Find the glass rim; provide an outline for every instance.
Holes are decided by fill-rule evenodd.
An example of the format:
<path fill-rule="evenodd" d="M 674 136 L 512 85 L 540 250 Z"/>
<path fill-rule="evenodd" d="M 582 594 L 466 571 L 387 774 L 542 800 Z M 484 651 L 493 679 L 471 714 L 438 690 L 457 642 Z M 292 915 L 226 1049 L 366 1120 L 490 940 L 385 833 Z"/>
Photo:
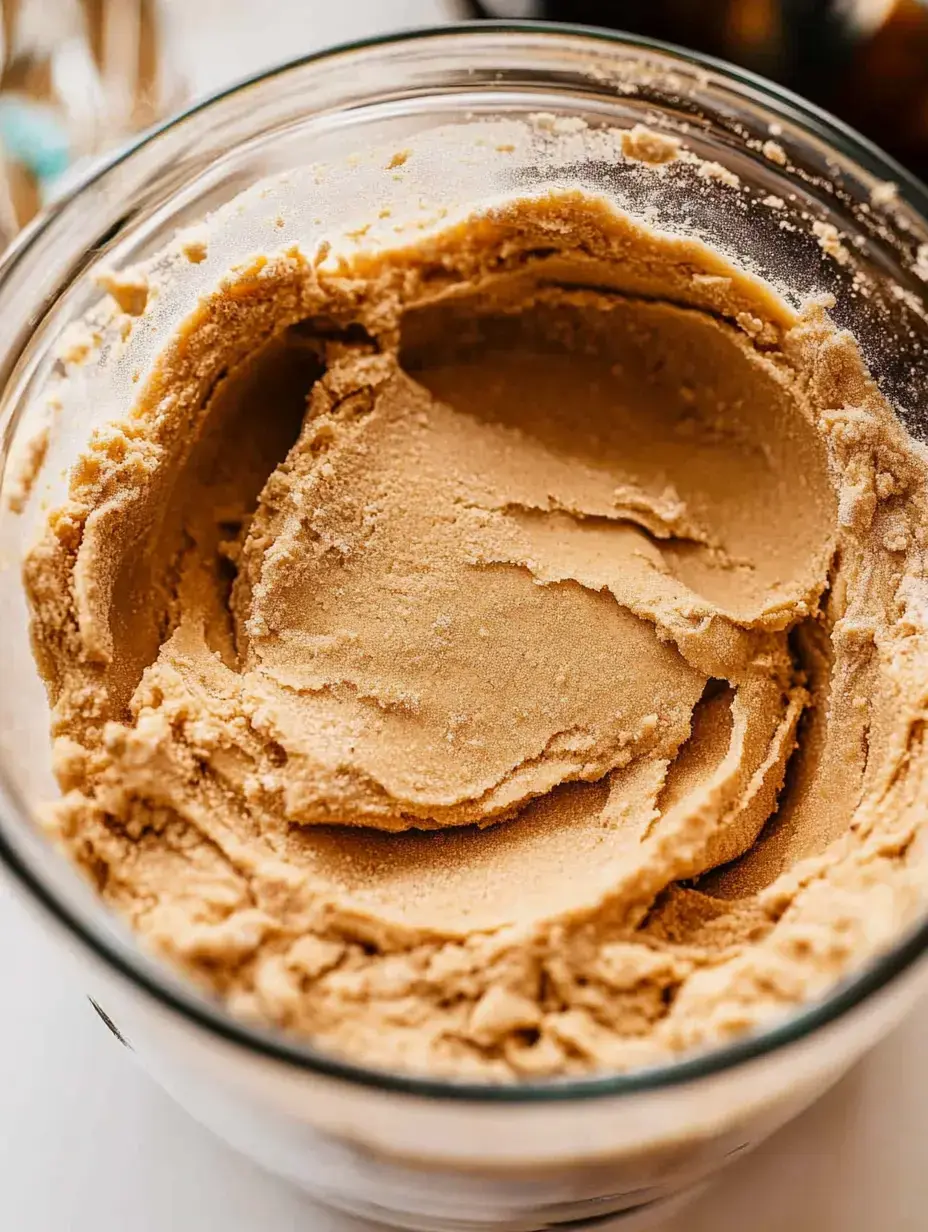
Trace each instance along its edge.
<path fill-rule="evenodd" d="M 889 949 L 840 981 L 824 996 L 766 1027 L 719 1046 L 635 1070 L 510 1083 L 463 1081 L 365 1066 L 316 1047 L 310 1040 L 246 1022 L 135 947 L 120 945 L 115 937 L 91 926 L 44 883 L 5 832 L 9 819 L 30 812 L 0 762 L 0 862 L 40 906 L 108 968 L 169 1011 L 244 1051 L 315 1074 L 369 1089 L 432 1100 L 450 1100 L 475 1104 L 528 1105 L 642 1094 L 709 1078 L 802 1040 L 839 1019 L 894 981 L 928 952 L 928 916 Z M 928 187 L 868 139 L 826 111 L 753 72 L 689 49 L 636 35 L 579 24 L 529 21 L 487 20 L 423 27 L 341 43 L 277 64 L 216 91 L 156 125 L 76 179 L 67 193 L 23 229 L 0 261 L 0 293 L 13 270 L 71 201 L 163 134 L 244 89 L 333 57 L 431 38 L 439 40 L 489 33 L 584 39 L 608 47 L 650 52 L 716 73 L 726 82 L 750 91 L 782 118 L 798 122 L 879 180 L 895 182 L 909 205 L 928 221 Z"/>

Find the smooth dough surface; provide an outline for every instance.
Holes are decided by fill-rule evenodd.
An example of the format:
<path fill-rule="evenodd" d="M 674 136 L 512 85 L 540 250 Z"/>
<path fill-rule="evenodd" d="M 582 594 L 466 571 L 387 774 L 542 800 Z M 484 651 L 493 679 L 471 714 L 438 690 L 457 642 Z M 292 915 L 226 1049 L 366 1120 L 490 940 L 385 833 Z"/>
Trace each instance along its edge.
<path fill-rule="evenodd" d="M 923 906 L 926 464 L 867 374 L 854 340 L 836 329 L 820 304 L 795 317 L 769 290 L 696 242 L 658 235 L 593 198 L 567 193 L 513 202 L 408 246 L 322 264 L 294 249 L 231 272 L 167 344 L 134 406 L 89 441 L 25 568 L 38 663 L 50 689 L 61 800 L 52 808 L 52 829 L 143 940 L 243 1013 L 370 1064 L 499 1080 L 640 1065 L 741 1033 L 819 994 L 853 965 L 890 943 Z"/>

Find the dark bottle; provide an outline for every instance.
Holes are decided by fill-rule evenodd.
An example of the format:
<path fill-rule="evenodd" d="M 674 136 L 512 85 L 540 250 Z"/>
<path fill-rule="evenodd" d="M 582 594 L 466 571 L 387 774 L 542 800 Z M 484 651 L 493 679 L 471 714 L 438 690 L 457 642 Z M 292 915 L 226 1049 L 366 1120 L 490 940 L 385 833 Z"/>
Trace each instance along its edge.
<path fill-rule="evenodd" d="M 928 180 L 928 0 L 467 0 L 465 7 L 472 16 L 553 20 L 621 29 L 698 50 L 732 62 L 772 78 L 844 119 L 892 154 L 923 179 Z"/>

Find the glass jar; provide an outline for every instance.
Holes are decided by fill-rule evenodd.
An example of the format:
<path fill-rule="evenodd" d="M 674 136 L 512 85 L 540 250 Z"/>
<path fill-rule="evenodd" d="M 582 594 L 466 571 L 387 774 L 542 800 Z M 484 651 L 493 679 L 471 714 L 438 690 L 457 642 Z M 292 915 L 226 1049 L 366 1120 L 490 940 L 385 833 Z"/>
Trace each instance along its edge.
<path fill-rule="evenodd" d="M 928 338 L 923 279 L 928 276 L 928 192 L 866 142 L 806 104 L 746 73 L 646 42 L 567 27 L 480 25 L 431 31 L 337 49 L 275 70 L 192 109 L 97 172 L 20 237 L 1 268 L 3 496 L 0 529 L 0 857 L 8 875 L 81 963 L 88 990 L 143 1064 L 191 1112 L 236 1147 L 331 1205 L 380 1221 L 418 1229 L 526 1229 L 590 1223 L 619 1212 L 623 1229 L 665 1215 L 731 1158 L 756 1144 L 818 1096 L 903 1015 L 925 983 L 928 922 L 813 1005 L 722 1048 L 629 1074 L 491 1086 L 364 1069 L 294 1039 L 241 1022 L 148 956 L 43 837 L 35 822 L 40 803 L 54 795 L 45 697 L 33 665 L 19 565 L 43 510 L 62 488 L 69 458 L 91 429 L 127 403 L 132 374 L 118 370 L 78 423 L 49 420 L 45 392 L 66 332 L 101 294 L 94 274 L 153 255 L 177 230 L 271 173 L 322 162 L 330 168 L 285 226 L 278 243 L 303 242 L 389 198 L 407 203 L 427 185 L 431 203 L 477 206 L 518 185 L 577 184 L 723 249 L 772 280 L 793 303 L 810 294 L 835 295 L 834 316 L 857 333 L 873 372 L 916 437 L 928 437 Z M 720 175 L 698 196 L 649 185 L 604 163 L 508 165 L 498 175 L 449 173 L 440 156 L 406 160 L 402 175 L 386 176 L 364 153 L 392 142 L 428 151 L 428 133 L 443 124 L 465 150 L 479 122 L 533 115 L 623 128 L 642 122 L 681 134 L 695 153 L 738 175 Z M 188 286 L 159 307 L 150 345 L 179 324 L 216 271 L 193 265 Z M 252 255 L 259 235 L 246 221 L 230 228 L 221 259 L 229 264 Z M 24 459 L 45 459 L 30 498 L 16 487 Z M 841 235 L 839 261 L 821 250 L 835 233 Z"/>

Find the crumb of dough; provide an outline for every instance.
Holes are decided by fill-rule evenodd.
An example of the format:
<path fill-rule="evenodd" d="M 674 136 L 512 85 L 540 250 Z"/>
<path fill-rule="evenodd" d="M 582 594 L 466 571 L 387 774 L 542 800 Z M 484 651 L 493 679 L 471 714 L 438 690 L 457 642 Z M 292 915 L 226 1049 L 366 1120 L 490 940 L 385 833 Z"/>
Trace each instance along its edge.
<path fill-rule="evenodd" d="M 679 157 L 682 142 L 672 135 L 656 131 L 637 123 L 633 128 L 623 131 L 621 137 L 621 149 L 626 158 L 654 166 L 670 163 Z"/>
<path fill-rule="evenodd" d="M 538 112 L 528 117 L 528 121 L 536 133 L 547 136 L 567 136 L 574 135 L 584 132 L 588 126 L 586 121 L 582 117 L 561 116 L 545 112 Z"/>
<path fill-rule="evenodd" d="M 898 199 L 898 184 L 892 181 L 887 181 L 879 183 L 872 188 L 870 195 L 871 202 L 874 206 L 883 207 L 891 205 Z"/>
<path fill-rule="evenodd" d="M 7 500 L 8 509 L 15 513 L 22 513 L 25 508 L 47 455 L 49 440 L 49 430 L 47 426 L 37 432 L 29 439 L 25 453 L 15 474 Z"/>
<path fill-rule="evenodd" d="M 917 250 L 914 272 L 923 280 L 928 282 L 928 242 L 920 244 Z"/>
<path fill-rule="evenodd" d="M 740 187 L 741 181 L 735 173 L 718 162 L 700 161 L 697 174 L 702 178 L 715 180 L 733 188 Z"/>
<path fill-rule="evenodd" d="M 850 252 L 842 241 L 841 234 L 835 225 L 819 220 L 815 220 L 812 225 L 812 230 L 822 251 L 843 266 L 850 261 Z"/>
<path fill-rule="evenodd" d="M 112 298 L 123 312 L 134 317 L 141 316 L 144 312 L 148 302 L 150 290 L 149 281 L 146 275 L 139 271 L 127 270 L 118 272 L 105 270 L 96 274 L 96 281 Z"/>
<path fill-rule="evenodd" d="M 206 260 L 209 250 L 209 234 L 207 226 L 202 225 L 185 230 L 178 238 L 180 250 L 186 260 L 193 264 L 199 264 Z"/>

